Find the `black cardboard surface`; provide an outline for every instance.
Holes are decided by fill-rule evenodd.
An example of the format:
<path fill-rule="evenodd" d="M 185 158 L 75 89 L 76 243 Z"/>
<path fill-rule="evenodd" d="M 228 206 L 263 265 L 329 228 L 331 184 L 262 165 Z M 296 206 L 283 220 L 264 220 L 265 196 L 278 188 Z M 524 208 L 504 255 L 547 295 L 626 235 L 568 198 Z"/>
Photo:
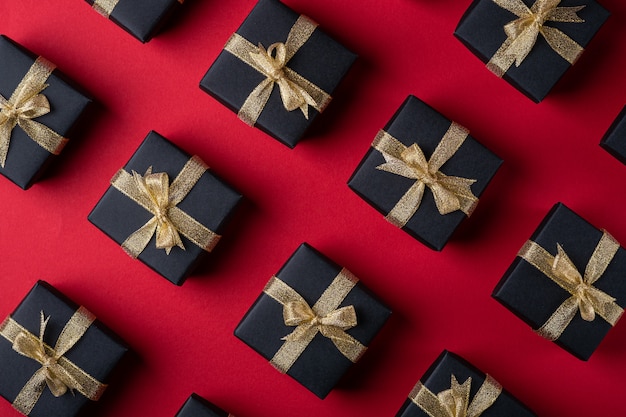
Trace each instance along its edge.
<path fill-rule="evenodd" d="M 228 417 L 229 413 L 221 409 L 198 395 L 194 393 L 187 400 L 175 417 Z"/>
<path fill-rule="evenodd" d="M 356 59 L 356 55 L 349 51 L 326 34 L 318 27 L 309 39 L 287 64 L 287 66 L 332 96 L 333 92 Z M 227 51 L 222 51 L 199 84 L 201 88 L 236 113 L 256 86 L 265 79 L 263 75 Z M 277 0 L 260 0 L 236 32 L 255 45 L 261 44 L 265 47 L 277 42 L 285 42 L 292 27 L 300 15 Z M 309 119 L 307 120 L 299 109 L 289 112 L 284 109 L 278 86 L 275 86 L 268 102 L 258 120 L 256 126 L 291 148 L 295 146 L 318 115 L 315 109 L 309 106 Z"/>
<path fill-rule="evenodd" d="M 47 81 L 48 87 L 42 91 L 50 103 L 51 112 L 33 120 L 45 125 L 66 138 L 71 137 L 73 127 L 92 100 L 78 89 L 56 68 Z M 12 132 L 5 168 L 0 167 L 0 173 L 22 188 L 27 189 L 38 179 L 50 163 L 55 159 L 55 155 L 50 153 L 35 142 L 17 125 Z M 9 99 L 38 56 L 29 51 L 6 36 L 0 35 L 0 93 L 5 99 Z"/>
<path fill-rule="evenodd" d="M 616 118 L 604 136 L 600 143 L 600 146 L 624 164 L 626 164 L 626 105 Z"/>
<path fill-rule="evenodd" d="M 340 380 L 343 375 L 353 363 L 343 356 L 329 339 L 317 334 L 313 340 L 287 373 L 320 398 L 324 398 Z M 296 328 L 285 325 L 283 319 L 283 307 L 272 298 L 262 293 L 239 324 L 235 331 L 236 336 L 268 360 L 270 360 L 283 344 L 281 338 L 291 333 Z M 300 294 L 310 306 L 314 305 L 342 268 L 305 243 L 300 246 L 276 275 Z M 358 283 L 339 306 L 353 305 L 357 315 L 358 325 L 346 332 L 367 346 L 382 327 L 392 312 L 373 296 L 362 284 Z"/>
<path fill-rule="evenodd" d="M 205 172 L 195 186 L 178 206 L 182 210 L 214 232 L 221 234 L 226 224 L 243 197 L 209 170 Z M 87 219 L 120 245 L 134 232 L 154 216 L 138 204 L 113 187 L 109 187 Z M 124 168 L 129 173 L 133 170 L 143 175 L 151 165 L 154 173 L 166 172 L 172 182 L 191 156 L 154 131 L 150 132 Z M 181 234 L 185 250 L 174 246 L 168 256 L 164 249 L 157 249 L 154 235 L 143 252 L 137 258 L 176 285 L 182 285 L 185 279 L 208 254 Z"/>
<path fill-rule="evenodd" d="M 152 39 L 160 30 L 167 21 L 182 4 L 177 0 L 120 0 L 113 10 L 109 18 L 120 27 L 142 42 L 145 43 Z M 86 0 L 88 4 L 93 5 L 94 0 Z"/>
<path fill-rule="evenodd" d="M 470 402 L 474 398 L 480 387 L 486 378 L 485 374 L 456 354 L 444 350 L 419 381 L 435 394 L 451 388 L 451 375 L 456 377 L 457 381 L 461 384 L 471 377 Z M 481 414 L 481 417 L 535 417 L 535 414 L 507 391 L 503 389 L 494 404 Z M 408 398 L 395 417 L 427 417 L 429 416 Z"/>
<path fill-rule="evenodd" d="M 63 328 L 79 306 L 45 282 L 39 281 L 11 315 L 14 320 L 34 335 L 39 336 L 40 314 L 42 310 L 46 317 L 50 317 L 43 340 L 50 346 L 54 346 Z M 128 346 L 97 319 L 71 350 L 64 355 L 69 360 L 102 383 L 109 383 L 108 378 L 116 366 L 128 352 Z M 12 403 L 23 387 L 36 371 L 41 368 L 40 364 L 33 360 L 18 354 L 12 348 L 12 344 L 0 336 L 0 395 Z M 34 417 L 75 417 L 86 406 L 94 403 L 78 393 L 74 395 L 68 393 L 56 399 L 47 387 L 29 416 Z"/>
<path fill-rule="evenodd" d="M 565 300 L 571 297 L 571 295 L 523 259 L 517 256 L 492 293 L 493 297 L 534 329 L 540 328 Z M 549 212 L 530 239 L 536 242 L 551 254 L 556 256 L 558 242 L 580 272 L 584 273 L 586 266 L 602 235 L 600 231 L 559 202 Z M 597 315 L 593 322 L 585 322 L 578 312 L 556 343 L 580 359 L 587 360 L 591 355 L 611 328 L 610 324 Z M 593 285 L 616 299 L 616 303 L 622 307 L 626 306 L 626 251 L 621 246 L 603 275 Z"/>
<path fill-rule="evenodd" d="M 503 27 L 508 23 L 517 19 L 515 15 L 499 6 L 492 0 L 474 0 L 460 21 L 455 31 L 454 35 L 479 58 L 486 64 L 507 38 Z M 540 102 L 549 92 L 571 65 L 554 51 L 540 34 L 533 49 L 518 68 L 513 64 L 503 77 L 508 82 L 535 102 Z M 563 0 L 558 7 L 563 7 L 586 5 L 578 14 L 586 22 L 576 23 L 549 22 L 545 25 L 559 29 L 580 45 L 586 47 L 609 16 L 609 12 L 593 0 Z M 521 0 L 530 7 L 536 0 Z"/>
<path fill-rule="evenodd" d="M 386 131 L 407 146 L 417 143 L 428 159 L 452 123 L 442 115 L 417 98 L 410 95 L 385 127 Z M 375 169 L 386 161 L 380 152 L 370 148 L 348 182 L 348 186 L 383 215 L 387 215 L 415 181 L 390 173 Z M 475 196 L 480 197 L 503 161 L 469 135 L 455 155 L 442 166 L 440 171 L 445 174 L 478 180 L 471 187 Z M 411 235 L 434 250 L 442 249 L 458 226 L 467 216 L 459 210 L 442 216 L 438 211 L 431 191 L 427 186 L 420 207 L 403 229 Z"/>

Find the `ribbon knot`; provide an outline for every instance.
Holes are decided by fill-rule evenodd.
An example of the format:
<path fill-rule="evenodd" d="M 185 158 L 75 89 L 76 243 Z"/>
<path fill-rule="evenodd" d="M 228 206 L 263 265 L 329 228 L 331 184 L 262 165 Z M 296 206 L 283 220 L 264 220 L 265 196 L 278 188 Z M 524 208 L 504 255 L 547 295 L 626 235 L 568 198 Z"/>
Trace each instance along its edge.
<path fill-rule="evenodd" d="M 16 126 L 20 127 L 32 140 L 52 154 L 58 154 L 66 144 L 67 140 L 44 125 L 33 120 L 49 113 L 51 109 L 48 99 L 41 92 L 48 87 L 46 80 L 56 67 L 39 56 L 8 100 L 0 94 L 0 166 L 4 168 L 9 148 L 12 132 Z"/>
<path fill-rule="evenodd" d="M 557 244 L 557 254 L 553 256 L 535 242 L 528 240 L 517 255 L 528 262 L 569 293 L 571 297 L 564 301 L 541 328 L 536 331 L 541 335 L 550 340 L 557 340 L 579 310 L 583 320 L 590 322 L 594 321 L 597 314 L 613 326 L 619 320 L 624 310 L 615 303 L 616 299 L 595 287 L 593 285 L 604 273 L 619 248 L 619 244 L 608 232 L 603 232 L 603 235 L 588 262 L 584 274 L 580 273 L 560 244 Z"/>
<path fill-rule="evenodd" d="M 472 380 L 469 376 L 463 384 L 459 384 L 455 376 L 451 374 L 451 384 L 450 389 L 445 390 L 435 395 L 419 381 L 409 396 L 411 400 L 431 417 L 478 417 L 494 403 L 502 390 L 500 384 L 491 377 L 487 375 L 485 380 L 472 400 L 470 402 L 470 392 Z"/>
<path fill-rule="evenodd" d="M 529 8 L 520 0 L 492 0 L 498 5 L 516 15 L 518 18 L 506 24 L 504 28 L 507 38 L 501 47 L 494 55 L 486 66 L 500 78 L 514 62 L 518 68 L 534 47 L 540 34 L 552 49 L 572 65 L 583 51 L 582 47 L 560 30 L 544 24 L 548 22 L 582 23 L 585 21 L 576 14 L 586 6 L 566 7 L 558 7 L 562 0 L 538 0 Z"/>
<path fill-rule="evenodd" d="M 281 340 L 289 341 L 300 340 L 313 328 L 326 337 L 334 341 L 346 341 L 349 340 L 342 335 L 344 331 L 357 326 L 357 319 L 355 310 L 353 306 L 348 306 L 336 309 L 326 314 L 320 315 L 313 310 L 306 302 L 302 300 L 289 302 L 283 306 L 283 312 L 284 321 L 287 326 L 296 326 L 296 329 L 289 335 Z"/>
<path fill-rule="evenodd" d="M 428 161 L 421 148 L 415 143 L 408 147 L 386 132 L 381 129 L 371 146 L 382 153 L 386 163 L 378 165 L 377 169 L 407 178 L 416 180 L 415 184 L 410 188 L 385 218 L 398 227 L 403 227 L 420 207 L 426 186 L 431 190 L 439 213 L 443 215 L 460 210 L 469 216 L 478 202 L 478 198 L 472 193 L 471 186 L 476 180 L 453 176 L 449 176 L 441 172 L 440 168 L 453 156 L 463 143 L 468 134 L 468 130 L 453 122 Z"/>

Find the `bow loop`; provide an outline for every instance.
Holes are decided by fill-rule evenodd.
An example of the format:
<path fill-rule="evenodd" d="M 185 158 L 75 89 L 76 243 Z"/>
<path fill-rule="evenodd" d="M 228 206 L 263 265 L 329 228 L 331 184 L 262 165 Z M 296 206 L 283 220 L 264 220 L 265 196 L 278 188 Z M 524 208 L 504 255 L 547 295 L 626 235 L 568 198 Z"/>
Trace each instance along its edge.
<path fill-rule="evenodd" d="M 469 406 L 469 401 L 471 382 L 471 378 L 468 378 L 463 384 L 459 384 L 455 376 L 451 375 L 451 388 L 447 390 L 440 392 L 437 396 L 441 403 L 448 411 L 451 417 L 467 417 L 467 410 Z"/>

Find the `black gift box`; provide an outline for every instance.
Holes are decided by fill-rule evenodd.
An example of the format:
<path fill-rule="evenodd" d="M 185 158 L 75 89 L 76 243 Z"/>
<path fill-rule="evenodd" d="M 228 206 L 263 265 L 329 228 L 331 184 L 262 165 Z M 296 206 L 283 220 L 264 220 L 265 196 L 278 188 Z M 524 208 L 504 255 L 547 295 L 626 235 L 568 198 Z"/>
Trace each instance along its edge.
<path fill-rule="evenodd" d="M 320 398 L 325 398 L 353 363 L 343 355 L 330 340 L 318 333 L 287 373 Z M 239 324 L 235 331 L 236 336 L 268 360 L 272 359 L 284 342 L 282 338 L 293 332 L 295 328 L 286 326 L 283 320 L 283 306 L 263 292 Z M 338 274 L 343 269 L 304 242 L 275 275 L 301 295 L 309 305 L 313 306 Z M 354 305 L 358 322 L 357 326 L 345 332 L 367 346 L 384 324 L 392 312 L 373 296 L 361 283 L 357 283 L 340 305 L 340 307 Z"/>
<path fill-rule="evenodd" d="M 494 290 L 493 297 L 534 329 L 539 329 L 571 294 L 562 288 L 524 259 L 517 257 Z M 554 256 L 557 252 L 557 243 L 560 244 L 579 272 L 583 274 L 588 263 L 602 235 L 600 231 L 559 202 L 549 212 L 530 239 L 538 244 Z M 611 328 L 610 324 L 597 315 L 593 322 L 584 321 L 578 311 L 575 317 L 562 334 L 555 342 L 560 346 L 582 360 L 588 359 Z M 617 304 L 623 308 L 626 304 L 626 281 L 623 279 L 626 273 L 626 252 L 621 246 L 604 273 L 592 286 L 615 298 Z"/>
<path fill-rule="evenodd" d="M 35 336 L 39 338 L 40 328 L 40 313 L 44 313 L 45 317 L 50 317 L 45 331 L 44 342 L 53 348 L 62 330 L 79 306 L 70 300 L 46 282 L 39 281 L 28 294 L 12 314 L 11 318 Z M 125 343 L 97 319 L 74 346 L 63 356 L 101 383 L 107 383 L 110 375 L 129 350 Z M 0 395 L 12 403 L 27 382 L 42 365 L 34 360 L 19 354 L 12 349 L 12 343 L 0 336 Z M 33 417 L 74 417 L 83 412 L 88 405 L 94 406 L 98 405 L 76 391 L 73 396 L 70 392 L 56 399 L 47 387 L 29 415 Z"/>
<path fill-rule="evenodd" d="M 626 164 L 626 106 L 625 106 L 607 131 L 599 145 L 607 151 L 621 162 Z"/>
<path fill-rule="evenodd" d="M 228 220 L 243 197 L 210 171 L 206 171 L 178 207 L 213 232 L 221 234 Z M 88 217 L 91 222 L 120 245 L 131 235 L 154 216 L 133 200 L 111 186 L 100 200 Z M 171 184 L 191 156 L 154 131 L 150 132 L 124 168 L 129 174 L 134 170 L 142 176 L 150 166 L 153 173 L 164 172 L 168 174 Z M 168 256 L 164 249 L 157 249 L 155 235 L 137 258 L 176 285 L 182 285 L 185 279 L 200 262 L 205 258 L 208 253 L 180 234 L 185 250 L 174 246 Z"/>
<path fill-rule="evenodd" d="M 45 83 L 49 85 L 41 93 L 48 99 L 50 106 L 50 112 L 33 120 L 48 127 L 65 138 L 71 136 L 72 128 L 83 113 L 92 100 L 79 90 L 56 68 Z M 4 168 L 0 167 L 0 173 L 22 188 L 27 189 L 36 181 L 51 162 L 55 156 L 39 145 L 24 132 L 18 124 L 12 131 L 8 154 Z M 8 100 L 31 67 L 38 56 L 5 36 L 0 35 L 0 94 Z"/>
<path fill-rule="evenodd" d="M 492 0 L 474 0 L 461 19 L 455 31 L 454 35 L 485 63 L 489 61 L 507 38 L 504 28 L 505 25 L 517 19 L 516 15 L 499 6 Z M 571 65 L 548 45 L 545 39 L 540 34 L 532 50 L 524 60 L 519 67 L 512 65 L 502 77 L 535 102 L 540 102 L 549 92 Z M 584 19 L 584 23 L 548 22 L 544 25 L 559 29 L 582 47 L 586 47 L 609 16 L 609 12 L 593 0 L 562 0 L 558 7 L 586 6 L 576 14 Z M 529 8 L 537 0 L 522 0 Z"/>
<path fill-rule="evenodd" d="M 227 417 L 231 415 L 198 395 L 194 393 L 188 399 L 176 415 L 176 417 Z"/>
<path fill-rule="evenodd" d="M 108 18 L 140 41 L 146 43 L 158 33 L 167 21 L 181 5 L 182 1 L 176 0 L 119 0 Z M 93 6 L 95 0 L 86 0 L 87 3 Z"/>
<path fill-rule="evenodd" d="M 357 57 L 326 34 L 318 27 L 309 39 L 288 62 L 287 66 L 332 96 L 334 91 Z M 266 77 L 227 51 L 222 51 L 199 84 L 201 88 L 233 111 L 238 112 L 249 95 Z M 236 32 L 257 47 L 260 43 L 266 48 L 277 42 L 285 42 L 291 29 L 300 15 L 277 0 L 260 0 Z M 309 107 L 308 121 L 299 109 L 289 112 L 284 107 L 281 99 L 278 85 L 275 85 L 269 100 L 257 121 L 257 127 L 293 149 L 318 114 L 317 110 Z"/>
<path fill-rule="evenodd" d="M 487 377 L 485 374 L 468 362 L 456 354 L 444 350 L 420 380 L 424 386 L 436 395 L 441 392 L 450 389 L 452 374 L 456 378 L 459 384 L 463 384 L 467 379 L 471 377 L 470 403 Z M 498 417 L 502 416 L 513 417 L 531 417 L 536 415 L 507 391 L 503 389 L 493 404 L 481 414 L 481 417 Z M 395 417 L 427 417 L 430 416 L 411 400 L 407 399 Z"/>
<path fill-rule="evenodd" d="M 428 160 L 452 123 L 442 115 L 411 94 L 383 129 L 407 146 L 417 143 Z M 377 210 L 386 216 L 416 181 L 375 168 L 385 162 L 383 155 L 377 150 L 370 148 L 348 182 L 348 186 Z M 474 195 L 480 197 L 503 161 L 469 135 L 460 148 L 441 168 L 441 172 L 450 176 L 456 176 L 478 180 L 470 187 Z M 441 250 L 457 227 L 466 216 L 461 210 L 442 215 L 438 212 L 432 193 L 427 186 L 421 204 L 403 229 L 414 237 L 435 250 Z"/>

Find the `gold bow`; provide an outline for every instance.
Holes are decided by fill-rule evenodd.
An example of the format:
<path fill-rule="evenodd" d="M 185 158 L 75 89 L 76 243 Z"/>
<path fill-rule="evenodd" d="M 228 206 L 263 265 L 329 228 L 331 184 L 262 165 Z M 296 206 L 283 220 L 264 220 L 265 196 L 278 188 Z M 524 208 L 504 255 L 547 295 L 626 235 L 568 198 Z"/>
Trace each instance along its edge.
<path fill-rule="evenodd" d="M 145 249 L 152 237 L 156 232 L 156 248 L 165 250 L 168 255 L 174 246 L 185 249 L 180 237 L 180 233 L 202 249 L 210 252 L 219 241 L 220 236 L 203 225 L 176 206 L 187 196 L 187 195 L 208 168 L 199 157 L 193 156 L 185 165 L 173 182 L 169 185 L 169 176 L 165 173 L 152 173 L 152 167 L 148 168 L 144 177 L 133 171 L 131 175 L 123 169 L 119 170 L 111 180 L 112 186 L 133 200 L 151 213 L 153 217 L 139 229 L 129 236 L 122 244 L 122 248 L 135 259 Z"/>
<path fill-rule="evenodd" d="M 489 61 L 487 67 L 499 77 L 503 76 L 513 63 L 518 67 L 532 50 L 540 33 L 544 38 L 550 47 L 571 64 L 574 64 L 584 49 L 559 29 L 545 25 L 546 22 L 582 23 L 585 21 L 576 14 L 586 6 L 566 7 L 557 7 L 562 0 L 537 0 L 530 9 L 520 0 L 492 0 L 498 5 L 516 15 L 519 18 L 509 23 L 503 27 L 508 38 Z"/>
<path fill-rule="evenodd" d="M 92 5 L 93 9 L 103 16 L 108 19 L 119 2 L 121 0 L 95 0 Z M 181 4 L 183 4 L 184 0 L 176 0 Z"/>
<path fill-rule="evenodd" d="M 261 44 L 257 47 L 235 32 L 228 41 L 224 49 L 255 69 L 266 77 L 248 96 L 238 113 L 238 117 L 250 126 L 254 126 L 269 99 L 275 84 L 278 84 L 284 108 L 290 112 L 297 109 L 301 110 L 305 118 L 308 119 L 308 107 L 311 106 L 319 112 L 322 112 L 331 100 L 330 95 L 285 65 L 308 40 L 318 25 L 304 16 L 300 16 L 292 27 L 285 43 L 280 42 L 272 44 L 266 50 Z"/>
<path fill-rule="evenodd" d="M 353 362 L 357 361 L 367 348 L 344 331 L 357 326 L 357 317 L 353 306 L 338 307 L 359 280 L 346 269 L 342 269 L 312 308 L 293 288 L 274 275 L 264 289 L 264 293 L 271 297 L 283 306 L 283 315 L 284 323 L 288 326 L 296 326 L 296 330 L 280 340 L 286 341 L 269 362 L 282 373 L 286 373 L 300 356 L 318 333 L 329 339 L 346 358 Z"/>
<path fill-rule="evenodd" d="M 46 126 L 33 120 L 50 112 L 50 105 L 48 99 L 41 93 L 47 86 L 46 81 L 55 68 L 53 64 L 40 57 L 35 61 L 8 100 L 0 94 L 0 166 L 4 168 L 8 152 L 13 129 L 18 125 L 32 140 L 52 154 L 58 155 L 66 144 L 67 140 Z"/>
<path fill-rule="evenodd" d="M 427 388 L 420 381 L 416 384 L 409 396 L 412 402 L 425 412 L 431 417 L 478 417 L 491 406 L 496 401 L 502 390 L 500 384 L 488 375 L 471 402 L 469 400 L 471 385 L 471 377 L 466 380 L 463 384 L 459 384 L 455 376 L 451 375 L 451 388 L 436 395 Z"/>
<path fill-rule="evenodd" d="M 45 318 L 41 311 L 40 330 L 38 338 L 9 317 L 0 326 L 0 335 L 13 344 L 13 350 L 22 355 L 38 362 L 41 366 L 24 386 L 13 402 L 13 407 L 27 416 L 32 410 L 47 386 L 55 397 L 63 396 L 68 390 L 72 392 L 75 390 L 92 401 L 96 401 L 101 397 L 107 386 L 98 381 L 71 362 L 64 356 L 83 336 L 96 318 L 84 308 L 80 307 L 68 321 L 58 338 L 54 349 L 47 345 L 43 340 L 49 317 Z"/>
<path fill-rule="evenodd" d="M 446 175 L 439 171 L 442 165 L 446 163 L 456 152 L 461 146 L 468 134 L 468 130 L 453 122 L 428 161 L 417 143 L 407 147 L 384 130 L 380 131 L 372 144 L 373 148 L 381 152 L 386 162 L 378 166 L 377 169 L 417 181 L 413 184 L 385 218 L 398 227 L 404 227 L 420 206 L 426 186 L 431 190 L 439 213 L 443 215 L 459 210 L 470 216 L 479 200 L 471 191 L 471 186 L 476 180 Z"/>
<path fill-rule="evenodd" d="M 517 255 L 528 262 L 569 293 L 571 297 L 564 301 L 541 328 L 537 330 L 540 335 L 552 341 L 557 340 L 575 316 L 577 311 L 580 311 L 582 319 L 590 322 L 594 320 L 597 314 L 614 327 L 624 310 L 615 303 L 615 298 L 592 286 L 604 273 L 620 246 L 618 242 L 610 235 L 605 230 L 587 265 L 583 277 L 579 272 L 561 246 L 557 243 L 557 255 L 553 256 L 538 244 L 532 241 L 527 241 Z"/>

